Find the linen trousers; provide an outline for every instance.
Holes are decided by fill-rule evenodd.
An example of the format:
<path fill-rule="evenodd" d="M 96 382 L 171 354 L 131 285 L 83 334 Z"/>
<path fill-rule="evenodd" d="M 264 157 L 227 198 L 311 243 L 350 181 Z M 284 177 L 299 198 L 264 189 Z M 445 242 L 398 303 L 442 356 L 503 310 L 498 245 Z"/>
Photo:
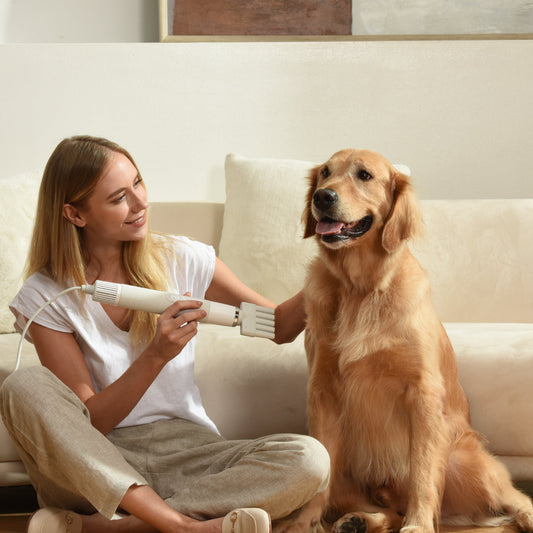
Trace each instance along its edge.
<path fill-rule="evenodd" d="M 0 390 L 0 411 L 5 424 L 19 451 L 37 494 L 40 506 L 54 506 L 86 514 L 97 512 L 111 519 L 127 490 L 134 485 L 150 485 L 172 508 L 196 519 L 220 518 L 236 507 L 260 507 L 268 511 L 273 519 L 285 517 L 328 487 L 330 462 L 328 453 L 318 441 L 305 435 L 281 434 L 250 440 L 226 440 L 207 428 L 183 419 L 160 420 L 149 424 L 114 429 L 106 437 L 92 426 L 87 408 L 75 394 L 46 368 L 37 366 L 19 370 L 6 379 Z"/>

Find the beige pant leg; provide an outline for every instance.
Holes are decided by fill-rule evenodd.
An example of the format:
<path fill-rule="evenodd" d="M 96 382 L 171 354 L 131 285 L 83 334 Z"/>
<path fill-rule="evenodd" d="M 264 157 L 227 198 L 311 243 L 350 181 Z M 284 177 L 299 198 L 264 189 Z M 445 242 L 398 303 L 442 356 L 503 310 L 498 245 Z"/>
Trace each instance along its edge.
<path fill-rule="evenodd" d="M 223 516 L 236 507 L 260 507 L 268 511 L 274 519 L 285 517 L 302 506 L 328 486 L 330 461 L 326 450 L 318 441 L 308 436 L 291 434 L 274 435 L 252 440 L 228 441 L 206 428 L 185 420 L 163 420 L 133 428 L 119 428 L 110 433 L 109 437 L 133 467 L 146 478 L 151 487 L 174 508 L 185 514 L 200 519 Z"/>
<path fill-rule="evenodd" d="M 16 444 L 37 493 L 40 505 L 56 506 L 86 513 L 98 511 L 108 518 L 112 517 L 127 489 L 133 485 L 146 484 L 146 480 L 129 465 L 112 443 L 91 425 L 88 411 L 78 397 L 46 368 L 37 366 L 19 370 L 5 380 L 0 391 L 0 411 L 6 427 Z"/>
<path fill-rule="evenodd" d="M 140 426 L 115 429 L 106 437 L 92 427 L 85 404 L 46 368 L 33 367 L 18 371 L 7 379 L 0 390 L 0 409 L 5 424 L 17 445 L 42 505 L 51 505 L 86 513 L 97 510 L 110 519 L 127 489 L 134 484 L 148 484 L 174 508 L 183 513 L 199 519 L 223 516 L 235 507 L 263 507 L 276 519 L 286 516 L 303 505 L 326 487 L 329 479 L 329 457 L 324 447 L 312 437 L 291 434 L 275 435 L 252 440 L 227 441 L 206 428 L 185 420 L 164 420 Z"/>

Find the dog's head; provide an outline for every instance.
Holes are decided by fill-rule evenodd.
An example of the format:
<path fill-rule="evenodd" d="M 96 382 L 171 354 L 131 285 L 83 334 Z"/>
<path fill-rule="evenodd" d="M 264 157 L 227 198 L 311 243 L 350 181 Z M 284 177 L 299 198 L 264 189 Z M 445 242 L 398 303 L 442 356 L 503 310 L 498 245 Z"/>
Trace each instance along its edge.
<path fill-rule="evenodd" d="M 380 239 L 383 249 L 389 253 L 394 252 L 403 241 L 415 236 L 421 227 L 421 217 L 409 178 L 400 172 L 382 156 L 372 151 L 347 149 L 336 153 L 325 163 L 313 169 L 309 177 L 309 188 L 304 215 L 305 228 L 304 239 L 313 235 L 318 235 L 322 244 L 328 248 L 333 249 L 358 245 L 373 236 Z"/>

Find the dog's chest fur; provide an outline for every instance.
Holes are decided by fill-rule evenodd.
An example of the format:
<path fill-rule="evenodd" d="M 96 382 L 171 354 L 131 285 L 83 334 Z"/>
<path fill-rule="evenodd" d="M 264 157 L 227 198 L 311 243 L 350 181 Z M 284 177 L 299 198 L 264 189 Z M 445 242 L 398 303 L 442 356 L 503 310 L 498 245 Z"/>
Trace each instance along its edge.
<path fill-rule="evenodd" d="M 424 319 L 433 314 L 429 298 L 429 285 L 423 271 L 405 246 L 396 256 L 396 261 L 376 261 L 381 266 L 374 268 L 371 262 L 365 265 L 359 260 L 345 261 L 331 260 L 329 253 L 318 257 L 310 267 L 305 287 L 307 320 L 307 329 L 322 345 L 335 353 L 340 368 L 347 364 L 359 361 L 374 354 L 410 343 L 416 343 L 416 337 L 405 336 L 412 329 L 405 325 L 413 322 L 413 316 L 422 313 Z"/>
<path fill-rule="evenodd" d="M 308 317 L 306 341 L 310 374 L 309 387 L 319 387 L 322 401 L 332 402 L 343 426 L 345 453 L 352 458 L 351 467 L 357 475 L 371 484 L 389 483 L 392 478 L 396 481 L 407 477 L 409 438 L 409 425 L 403 401 L 406 390 L 417 378 L 416 374 L 426 364 L 418 357 L 421 351 L 416 336 L 406 336 L 406 323 L 413 321 L 413 315 L 422 312 L 425 307 L 427 284 L 421 269 L 414 269 L 418 276 L 414 285 L 411 304 L 400 307 L 397 302 L 405 302 L 405 298 L 398 298 L 398 292 L 409 290 L 410 280 L 405 278 L 402 266 L 395 271 L 371 272 L 357 284 L 358 277 L 345 273 L 336 266 L 333 271 L 323 258 L 318 258 L 310 268 L 306 289 L 306 300 Z M 410 254 L 406 249 L 404 261 L 412 262 Z M 357 413 L 356 419 L 348 417 L 346 413 Z M 329 387 L 321 382 L 328 375 Z M 396 471 L 401 464 L 403 471 Z"/>

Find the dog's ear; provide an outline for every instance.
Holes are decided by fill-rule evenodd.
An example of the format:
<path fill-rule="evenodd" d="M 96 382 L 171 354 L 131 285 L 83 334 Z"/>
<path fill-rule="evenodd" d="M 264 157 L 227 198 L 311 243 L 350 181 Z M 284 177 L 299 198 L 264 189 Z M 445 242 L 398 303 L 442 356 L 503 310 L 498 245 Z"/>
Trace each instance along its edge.
<path fill-rule="evenodd" d="M 305 227 L 303 238 L 309 238 L 315 234 L 316 222 L 312 214 L 312 210 L 311 210 L 314 192 L 315 192 L 318 181 L 318 167 L 313 168 L 308 177 L 308 190 L 305 207 L 302 217 L 302 221 Z"/>
<path fill-rule="evenodd" d="M 400 245 L 404 241 L 418 236 L 421 232 L 423 224 L 422 217 L 414 191 L 408 176 L 396 171 L 392 179 L 392 192 L 393 204 L 384 226 L 382 236 L 382 244 L 384 249 L 390 253 L 394 252 Z"/>

